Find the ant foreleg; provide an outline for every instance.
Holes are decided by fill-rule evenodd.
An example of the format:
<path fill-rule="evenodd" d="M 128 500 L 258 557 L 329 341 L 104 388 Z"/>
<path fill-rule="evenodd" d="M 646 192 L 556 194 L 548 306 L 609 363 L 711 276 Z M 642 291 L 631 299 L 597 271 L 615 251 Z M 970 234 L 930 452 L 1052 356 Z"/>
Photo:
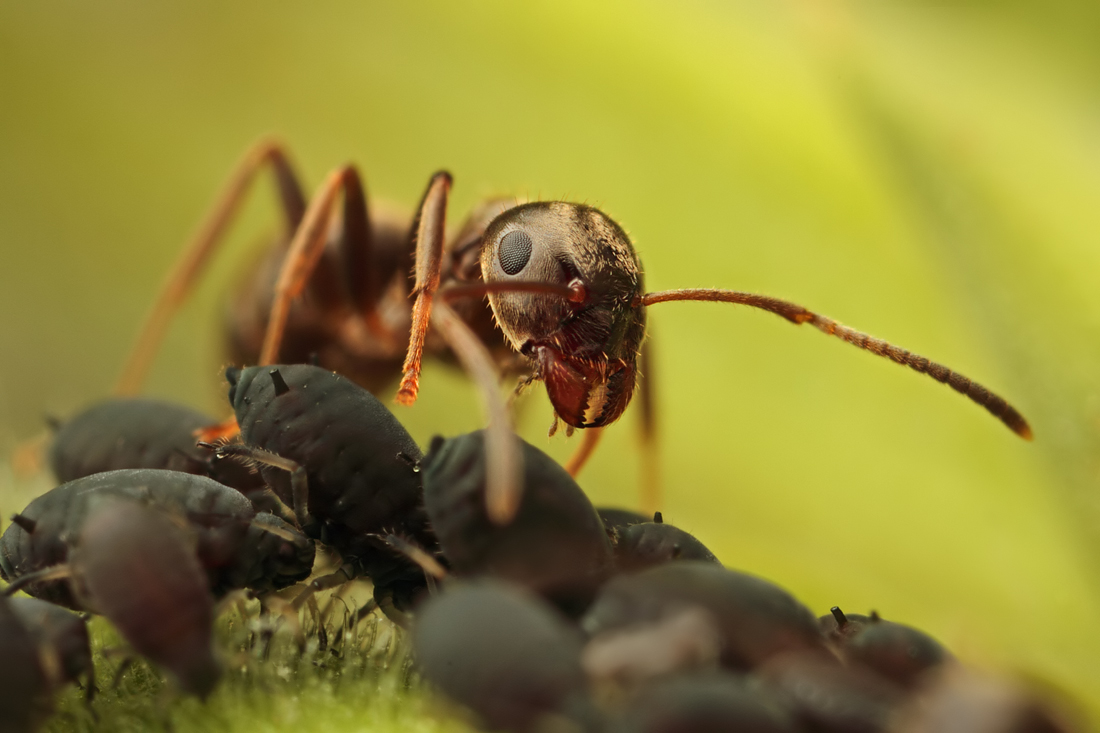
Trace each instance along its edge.
<path fill-rule="evenodd" d="M 213 207 L 196 232 L 173 267 L 143 325 L 114 390 L 116 395 L 131 395 L 138 392 L 172 317 L 190 293 L 210 257 L 218 246 L 257 174 L 265 165 L 269 165 L 275 177 L 288 230 L 293 232 L 297 227 L 305 209 L 305 198 L 282 145 L 266 139 L 252 147 L 237 165 L 225 186 L 216 199 Z"/>
<path fill-rule="evenodd" d="M 419 207 L 416 222 L 415 286 L 413 292 L 415 298 L 408 350 L 402 369 L 402 379 L 395 401 L 410 406 L 417 398 L 424 345 L 432 311 L 433 298 L 439 286 L 445 236 L 445 222 L 446 210 L 452 179 L 449 173 L 441 171 L 433 175 Z"/>
<path fill-rule="evenodd" d="M 650 514 L 661 509 L 661 484 L 657 410 L 655 389 L 656 383 L 654 376 L 654 360 L 652 348 L 652 333 L 642 344 L 640 355 L 640 383 L 638 389 L 639 410 L 638 419 L 638 435 L 642 449 L 641 453 L 642 473 L 640 478 L 641 494 L 640 506 L 643 513 Z"/>
<path fill-rule="evenodd" d="M 499 525 L 507 524 L 515 516 L 522 494 L 522 457 L 517 440 L 512 430 L 507 405 L 500 393 L 498 376 L 490 354 L 485 346 L 470 329 L 446 303 L 441 301 L 433 312 L 433 320 L 442 336 L 481 392 L 488 425 L 486 429 L 486 509 L 491 521 Z"/>
<path fill-rule="evenodd" d="M 594 452 L 603 435 L 603 427 L 583 429 L 583 436 L 581 440 L 581 444 L 565 465 L 566 470 L 574 479 L 578 475 Z"/>
<path fill-rule="evenodd" d="M 986 409 L 1022 438 L 1030 440 L 1033 434 L 1025 418 L 1005 400 L 981 385 L 943 365 L 877 338 L 850 328 L 822 315 L 790 302 L 775 298 L 742 292 L 716 289 L 683 289 L 650 293 L 639 297 L 638 304 L 648 306 L 663 302 L 683 300 L 722 302 L 747 305 L 774 313 L 797 325 L 809 323 L 828 335 L 833 335 L 855 346 L 909 367 L 951 387 Z"/>

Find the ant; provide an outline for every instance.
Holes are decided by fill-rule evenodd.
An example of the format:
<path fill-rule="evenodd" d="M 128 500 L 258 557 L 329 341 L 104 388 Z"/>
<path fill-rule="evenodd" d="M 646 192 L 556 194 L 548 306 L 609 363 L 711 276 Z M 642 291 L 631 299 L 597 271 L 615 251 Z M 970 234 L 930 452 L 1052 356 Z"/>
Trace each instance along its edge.
<path fill-rule="evenodd" d="M 575 476 L 594 449 L 602 428 L 619 419 L 637 389 L 643 405 L 642 438 L 653 440 L 653 412 L 648 388 L 638 386 L 645 356 L 646 312 L 651 305 L 678 300 L 714 301 L 745 305 L 773 313 L 797 325 L 808 323 L 827 334 L 921 372 L 969 397 L 1026 440 L 1033 435 L 1024 417 L 1001 397 L 949 368 L 788 301 L 762 295 L 722 289 L 684 289 L 645 293 L 640 261 L 624 229 L 604 213 L 586 205 L 555 201 L 521 203 L 493 198 L 476 207 L 453 238 L 446 237 L 446 212 L 453 177 L 444 171 L 432 175 L 412 222 L 370 205 L 357 169 L 349 164 L 332 171 L 308 205 L 283 145 L 264 140 L 246 154 L 170 275 L 150 313 L 116 387 L 117 394 L 132 395 L 140 386 L 171 317 L 190 292 L 257 174 L 268 167 L 274 175 L 290 237 L 274 244 L 235 304 L 227 335 L 235 362 L 249 364 L 312 362 L 339 372 L 376 391 L 400 376 L 396 401 L 407 406 L 416 401 L 423 356 L 453 357 L 453 339 L 428 332 L 434 309 L 446 309 L 449 328 L 476 336 L 501 372 L 522 375 L 518 390 L 536 381 L 544 382 L 555 414 L 551 435 L 560 421 L 586 431 L 584 442 L 567 466 Z M 643 508 L 650 514 L 659 504 L 650 470 L 650 485 L 644 489 Z"/>

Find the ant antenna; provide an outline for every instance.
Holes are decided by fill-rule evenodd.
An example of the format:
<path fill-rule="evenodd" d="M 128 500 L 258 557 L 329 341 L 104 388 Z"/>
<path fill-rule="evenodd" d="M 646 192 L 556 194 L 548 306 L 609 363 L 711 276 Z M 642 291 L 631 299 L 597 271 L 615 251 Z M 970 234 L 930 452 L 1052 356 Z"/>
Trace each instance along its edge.
<path fill-rule="evenodd" d="M 1022 438 L 1030 441 L 1033 436 L 1031 429 L 1024 417 L 1005 400 L 981 385 L 943 365 L 877 338 L 854 330 L 820 314 L 788 301 L 745 292 L 717 289 L 680 289 L 648 293 L 639 297 L 636 302 L 647 307 L 657 303 L 688 300 L 732 303 L 746 305 L 774 313 L 797 325 L 809 323 L 828 335 L 835 336 L 857 347 L 909 367 L 951 387 L 986 409 Z"/>

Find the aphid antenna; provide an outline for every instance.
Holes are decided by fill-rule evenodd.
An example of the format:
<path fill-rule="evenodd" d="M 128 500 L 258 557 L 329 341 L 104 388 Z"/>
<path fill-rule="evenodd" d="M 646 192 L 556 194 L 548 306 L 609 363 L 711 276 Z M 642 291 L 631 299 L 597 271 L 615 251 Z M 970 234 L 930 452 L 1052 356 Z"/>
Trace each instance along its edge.
<path fill-rule="evenodd" d="M 444 581 L 448 576 L 448 571 L 429 553 L 418 545 L 395 534 L 376 534 L 372 535 L 412 561 L 422 568 L 427 578 L 433 578 Z"/>
<path fill-rule="evenodd" d="M 23 588 L 33 583 L 70 578 L 72 574 L 72 570 L 70 565 L 66 563 L 41 569 L 33 572 L 22 575 L 11 582 L 4 591 L 4 596 L 11 596 Z"/>

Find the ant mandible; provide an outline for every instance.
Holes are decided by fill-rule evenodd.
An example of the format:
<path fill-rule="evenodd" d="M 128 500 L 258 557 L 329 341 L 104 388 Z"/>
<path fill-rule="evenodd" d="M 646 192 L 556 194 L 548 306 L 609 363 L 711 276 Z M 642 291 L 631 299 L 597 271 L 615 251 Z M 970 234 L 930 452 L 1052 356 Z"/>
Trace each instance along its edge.
<path fill-rule="evenodd" d="M 600 429 L 621 417 L 638 385 L 648 306 L 676 300 L 716 301 L 750 306 L 772 312 L 797 325 L 807 322 L 825 333 L 926 374 L 979 403 L 1021 437 L 1031 439 L 1031 429 L 1021 414 L 1001 397 L 951 369 L 790 302 L 766 296 L 723 289 L 685 289 L 645 293 L 640 262 L 628 236 L 618 224 L 594 207 L 559 201 L 522 203 L 494 198 L 476 207 L 456 236 L 447 242 L 444 222 L 452 179 L 446 171 L 433 174 L 412 222 L 368 204 L 358 171 L 350 164 L 332 171 L 308 205 L 282 145 L 265 140 L 248 152 L 163 287 L 115 389 L 121 395 L 138 390 L 171 317 L 186 298 L 259 170 L 269 166 L 274 174 L 291 238 L 274 245 L 235 304 L 228 333 L 234 360 L 247 363 L 314 361 L 377 391 L 400 374 L 397 402 L 408 405 L 416 401 L 423 356 L 455 353 L 488 393 L 501 371 L 526 375 L 520 385 L 543 380 L 557 420 L 586 431 L 586 439 L 568 467 L 575 475 L 594 448 Z M 517 503 L 515 499 L 498 503 L 494 516 L 504 521 Z M 643 435 L 652 435 L 651 408 L 643 406 Z M 642 498 L 647 512 L 659 507 L 653 488 Z M 434 310 L 442 340 L 428 333 Z M 493 323 L 504 333 L 508 349 L 493 328 Z M 343 207 L 338 218 L 336 204 L 342 193 Z M 485 373 L 491 358 L 496 373 Z"/>

